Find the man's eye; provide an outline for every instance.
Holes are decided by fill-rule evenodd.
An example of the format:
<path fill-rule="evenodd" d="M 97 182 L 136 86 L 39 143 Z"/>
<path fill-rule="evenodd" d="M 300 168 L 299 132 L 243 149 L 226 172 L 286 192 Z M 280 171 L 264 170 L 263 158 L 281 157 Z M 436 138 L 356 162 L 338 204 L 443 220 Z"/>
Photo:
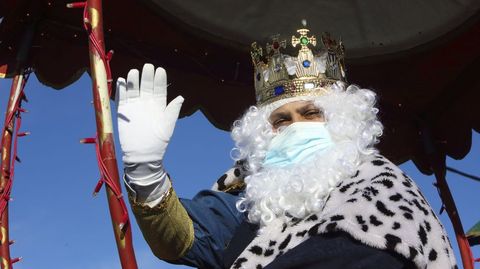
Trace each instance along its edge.
<path fill-rule="evenodd" d="M 277 128 L 287 123 L 288 120 L 284 118 L 280 118 L 280 119 L 275 120 L 272 125 L 273 125 L 274 128 Z"/>
<path fill-rule="evenodd" d="M 321 111 L 319 110 L 309 110 L 303 115 L 308 116 L 319 116 L 321 115 Z"/>

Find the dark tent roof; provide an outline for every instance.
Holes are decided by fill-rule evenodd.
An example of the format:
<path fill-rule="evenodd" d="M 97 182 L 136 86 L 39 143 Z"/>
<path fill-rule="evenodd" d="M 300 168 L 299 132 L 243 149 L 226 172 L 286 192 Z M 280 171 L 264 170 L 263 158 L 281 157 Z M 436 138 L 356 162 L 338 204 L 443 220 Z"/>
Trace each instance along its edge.
<path fill-rule="evenodd" d="M 397 163 L 412 159 L 422 172 L 429 173 L 429 166 L 426 161 L 422 135 L 429 128 L 440 151 L 456 159 L 462 158 L 468 153 L 471 143 L 471 130 L 480 131 L 480 107 L 476 103 L 480 98 L 480 78 L 478 74 L 480 62 L 480 3 L 474 0 L 388 1 L 375 0 L 357 1 L 192 1 L 144 1 L 118 0 L 104 2 L 104 26 L 107 49 L 115 50 L 112 66 L 113 77 L 125 76 L 130 68 L 140 68 L 146 62 L 165 67 L 169 77 L 171 98 L 181 93 L 186 99 L 182 112 L 185 117 L 200 108 L 216 127 L 228 130 L 233 122 L 254 100 L 249 44 L 255 40 L 265 41 L 271 33 L 279 33 L 287 39 L 300 25 L 300 20 L 306 18 L 313 34 L 327 30 L 344 41 L 347 49 L 347 64 L 349 81 L 375 90 L 378 94 L 382 121 L 386 128 L 380 147 L 383 153 Z M 75 81 L 89 67 L 86 35 L 82 27 L 82 12 L 77 9 L 66 9 L 66 1 L 28 0 L 4 0 L 0 6 L 0 74 L 9 77 L 15 73 L 18 51 L 21 47 L 23 36 L 32 32 L 33 40 L 26 65 L 33 68 L 40 81 L 56 89 L 64 88 Z"/>

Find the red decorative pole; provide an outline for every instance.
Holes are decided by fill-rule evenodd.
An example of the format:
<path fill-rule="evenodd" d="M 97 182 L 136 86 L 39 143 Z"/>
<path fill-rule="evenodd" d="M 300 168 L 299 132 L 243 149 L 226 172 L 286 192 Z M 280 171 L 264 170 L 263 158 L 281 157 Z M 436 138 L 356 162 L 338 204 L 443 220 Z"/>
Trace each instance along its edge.
<path fill-rule="evenodd" d="M 436 179 L 437 186 L 439 191 L 439 194 L 444 204 L 445 209 L 452 223 L 455 233 L 456 238 L 460 251 L 462 261 L 464 269 L 474 269 L 474 260 L 468 240 L 466 236 L 452 195 L 445 177 L 446 171 L 444 164 L 439 163 L 438 156 L 436 159 L 437 164 L 433 166 Z"/>
<path fill-rule="evenodd" d="M 11 163 L 12 137 L 14 133 L 15 117 L 14 117 L 22 90 L 22 86 L 24 77 L 22 73 L 14 77 L 12 83 L 10 94 L 10 96 L 7 107 L 4 126 L 2 134 L 1 146 L 2 150 L 1 155 L 0 196 L 2 200 L 0 203 L 6 205 L 0 217 L 0 264 L 2 269 L 10 269 L 13 261 L 10 256 L 10 251 L 9 247 L 10 243 L 9 236 L 8 208 L 9 196 L 11 185 Z"/>
<path fill-rule="evenodd" d="M 128 220 L 128 215 L 121 191 L 115 153 L 112 122 L 110 106 L 110 89 L 111 83 L 110 70 L 108 62 L 112 54 L 106 54 L 103 32 L 102 4 L 101 0 L 87 0 L 84 12 L 84 24 L 89 36 L 89 44 L 90 66 L 93 88 L 93 94 L 97 131 L 97 156 L 102 176 L 102 178 L 97 185 L 96 193 L 103 183 L 107 184 L 106 190 L 113 228 L 121 263 L 123 269 L 137 269 L 137 265 L 133 248 L 130 222 Z M 81 7 L 83 3 L 73 3 L 68 7 Z"/>
<path fill-rule="evenodd" d="M 452 195 L 446 180 L 446 170 L 445 155 L 437 151 L 429 129 L 425 127 L 422 131 L 423 140 L 426 152 L 432 169 L 436 178 L 436 184 L 441 199 L 444 204 L 444 207 L 450 219 L 454 229 L 457 242 L 459 248 L 464 269 L 474 269 L 474 260 L 468 240 L 466 236 Z"/>
<path fill-rule="evenodd" d="M 0 199 L 0 265 L 1 269 L 11 269 L 13 264 L 21 260 L 21 258 L 11 258 L 9 246 L 15 241 L 9 240 L 9 228 L 8 209 L 14 176 L 15 161 L 19 160 L 17 156 L 17 146 L 18 138 L 26 135 L 29 133 L 19 133 L 21 122 L 21 118 L 20 114 L 26 111 L 21 108 L 21 101 L 26 99 L 23 90 L 30 74 L 32 70 L 24 68 L 26 62 L 36 27 L 36 22 L 34 19 L 26 29 L 18 48 L 16 62 L 13 68 L 16 74 L 13 79 L 5 117 L 4 126 L 2 130 L 1 147 Z M 1 66 L 0 69 L 7 69 L 7 66 Z M 13 154 L 12 151 L 12 143 L 13 145 Z M 0 72 L 0 76 L 4 75 Z"/>

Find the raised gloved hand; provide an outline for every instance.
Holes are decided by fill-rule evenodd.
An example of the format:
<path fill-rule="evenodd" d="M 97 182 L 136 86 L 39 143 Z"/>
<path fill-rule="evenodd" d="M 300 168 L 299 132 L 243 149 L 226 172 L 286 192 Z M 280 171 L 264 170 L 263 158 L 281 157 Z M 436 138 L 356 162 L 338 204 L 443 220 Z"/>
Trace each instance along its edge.
<path fill-rule="evenodd" d="M 162 160 L 177 120 L 181 106 L 184 100 L 182 96 L 178 96 L 166 106 L 167 92 L 166 73 L 164 69 L 160 67 L 155 70 L 153 64 L 145 64 L 142 71 L 141 80 L 139 84 L 139 71 L 135 69 L 130 70 L 127 77 L 127 81 L 123 78 L 118 78 L 117 83 L 116 99 L 117 105 L 117 116 L 120 142 L 123 153 L 123 163 L 142 163 Z"/>

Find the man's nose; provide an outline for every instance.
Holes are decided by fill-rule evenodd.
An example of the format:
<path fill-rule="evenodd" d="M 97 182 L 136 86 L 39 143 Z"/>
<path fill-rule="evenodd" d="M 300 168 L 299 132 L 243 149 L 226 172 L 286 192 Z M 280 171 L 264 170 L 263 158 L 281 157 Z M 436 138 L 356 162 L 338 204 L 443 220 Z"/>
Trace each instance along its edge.
<path fill-rule="evenodd" d="M 300 114 L 293 114 L 292 116 L 291 123 L 299 122 L 304 121 L 305 121 L 305 118 Z"/>

